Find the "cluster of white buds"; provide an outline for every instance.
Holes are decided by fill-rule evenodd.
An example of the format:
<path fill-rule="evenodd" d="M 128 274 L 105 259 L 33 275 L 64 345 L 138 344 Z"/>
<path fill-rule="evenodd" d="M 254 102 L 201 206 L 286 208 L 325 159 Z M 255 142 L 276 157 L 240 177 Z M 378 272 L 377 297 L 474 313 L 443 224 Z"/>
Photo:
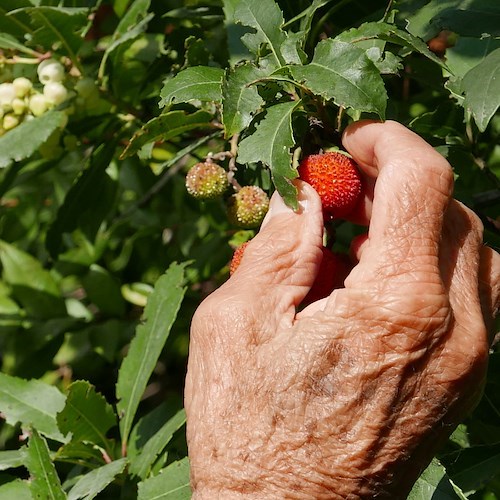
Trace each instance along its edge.
<path fill-rule="evenodd" d="M 69 98 L 69 93 L 63 82 L 66 77 L 65 67 L 55 59 L 48 59 L 41 62 L 37 68 L 38 78 L 43 87 L 41 91 L 35 87 L 32 81 L 25 77 L 19 77 L 10 82 L 0 83 L 0 136 L 17 126 L 24 121 L 40 116 L 52 108 L 61 104 Z"/>

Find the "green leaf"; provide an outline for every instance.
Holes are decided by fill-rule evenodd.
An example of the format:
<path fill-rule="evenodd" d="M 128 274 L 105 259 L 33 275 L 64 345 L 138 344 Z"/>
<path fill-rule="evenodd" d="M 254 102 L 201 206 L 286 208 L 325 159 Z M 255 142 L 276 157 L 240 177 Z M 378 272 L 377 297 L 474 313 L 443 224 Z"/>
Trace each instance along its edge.
<path fill-rule="evenodd" d="M 177 110 L 168 112 L 154 118 L 144 125 L 139 131 L 135 133 L 130 142 L 124 151 L 121 156 L 122 159 L 135 153 L 141 149 L 145 144 L 162 140 L 165 141 L 191 130 L 199 128 L 212 128 L 211 121 L 213 117 L 210 113 L 201 110 L 191 114 L 188 114 L 183 111 Z"/>
<path fill-rule="evenodd" d="M 304 64 L 307 60 L 307 55 L 302 48 L 304 42 L 305 36 L 305 32 L 298 32 L 289 34 L 281 46 L 281 52 L 286 63 L 287 64 Z"/>
<path fill-rule="evenodd" d="M 26 465 L 30 474 L 31 481 L 30 486 L 31 492 L 34 498 L 52 500 L 66 500 L 66 495 L 63 490 L 54 465 L 50 458 L 49 449 L 44 438 L 40 436 L 36 429 L 32 429 L 26 454 Z"/>
<path fill-rule="evenodd" d="M 27 380 L 0 373 L 0 410 L 9 424 L 14 425 L 19 422 L 24 426 L 33 425 L 41 433 L 50 438 L 60 442 L 66 442 L 65 438 L 58 429 L 56 418 L 57 413 L 63 409 L 65 402 L 65 396 L 56 388 L 37 380 Z"/>
<path fill-rule="evenodd" d="M 371 60 L 366 56 L 365 51 L 349 43 L 342 42 L 337 40 L 327 39 L 318 43 L 311 63 L 304 66 L 290 66 L 289 70 L 295 79 L 304 83 L 314 93 L 333 100 L 337 105 L 346 108 L 351 108 L 358 111 L 373 112 L 377 114 L 383 119 L 385 115 L 387 96 L 383 81 L 378 70 Z"/>
<path fill-rule="evenodd" d="M 27 47 L 23 44 L 18 42 L 16 38 L 6 33 L 0 33 L 0 48 L 5 49 L 14 50 L 25 53 L 29 55 L 36 56 L 37 53 L 33 50 Z"/>
<path fill-rule="evenodd" d="M 56 111 L 52 111 L 32 120 L 26 121 L 17 127 L 9 131 L 0 138 L 0 168 L 8 167 L 14 161 L 20 161 L 28 158 L 36 152 L 41 145 L 45 143 L 55 130 L 63 126 L 67 116 L 64 113 Z"/>
<path fill-rule="evenodd" d="M 34 500 L 30 489 L 29 482 L 24 480 L 16 479 L 16 480 L 0 485 L 0 498 L 6 499 L 25 500 Z"/>
<path fill-rule="evenodd" d="M 445 469 L 436 458 L 431 463 L 421 475 L 413 487 L 406 500 L 428 500 L 432 498 L 432 500 L 453 500 L 457 499 L 466 500 L 466 498 L 460 490 L 453 485 L 446 473 Z"/>
<path fill-rule="evenodd" d="M 234 20 L 238 23 L 256 29 L 256 34 L 248 33 L 243 36 L 242 40 L 252 53 L 259 53 L 261 44 L 266 44 L 271 51 L 274 65 L 278 67 L 286 64 L 280 49 L 286 38 L 286 34 L 280 29 L 284 22 L 283 15 L 278 5 L 272 0 L 240 0 L 237 5 L 234 12 Z"/>
<path fill-rule="evenodd" d="M 453 47 L 449 47 L 446 51 L 446 63 L 453 76 L 452 79 L 463 78 L 467 72 L 482 62 L 489 53 L 496 49 L 500 48 L 500 40 L 489 37 L 485 37 L 480 39 L 474 38 L 460 37 Z"/>
<path fill-rule="evenodd" d="M 69 387 L 65 406 L 63 410 L 57 414 L 57 421 L 60 431 L 65 434 L 71 433 L 71 441 L 88 441 L 106 448 L 107 444 L 106 434 L 109 429 L 116 425 L 116 417 L 112 407 L 101 394 L 97 393 L 92 385 L 86 381 L 75 381 Z"/>
<path fill-rule="evenodd" d="M 223 84 L 223 102 L 222 115 L 226 137 L 231 137 L 232 135 L 240 132 L 249 125 L 254 115 L 264 103 L 263 99 L 261 98 L 255 85 L 249 86 L 248 84 L 268 74 L 251 63 L 246 63 L 230 70 Z"/>
<path fill-rule="evenodd" d="M 92 464 L 93 467 L 96 464 L 104 464 L 104 460 L 102 450 L 93 444 L 92 443 L 76 442 L 70 442 L 65 444 L 58 449 L 53 459 L 58 462 L 66 462 L 74 464 L 76 462 Z"/>
<path fill-rule="evenodd" d="M 187 457 L 179 461 L 174 462 L 159 472 L 159 474 L 139 483 L 138 488 L 138 500 L 189 500 L 191 496 L 189 473 L 189 462 Z"/>
<path fill-rule="evenodd" d="M 490 120 L 493 116 L 500 105 L 500 48 L 490 53 L 483 61 L 469 71 L 463 79 L 462 86 L 465 96 L 464 107 L 471 112 L 480 131 L 484 132 Z"/>
<path fill-rule="evenodd" d="M 221 93 L 221 87 L 224 74 L 224 70 L 217 68 L 205 66 L 196 66 L 184 69 L 171 79 L 166 80 L 160 93 L 161 99 L 159 103 L 160 108 L 169 105 L 174 102 L 188 102 L 194 100 L 220 102 L 222 98 Z"/>
<path fill-rule="evenodd" d="M 460 487 L 466 494 L 473 492 L 482 488 L 490 481 L 498 475 L 500 468 L 500 444 L 490 444 L 492 445 L 474 446 L 459 451 L 449 467 L 449 474 L 454 483 Z"/>
<path fill-rule="evenodd" d="M 117 475 L 122 473 L 127 463 L 127 458 L 122 458 L 93 470 L 87 473 L 79 479 L 69 492 L 67 496 L 68 500 L 76 500 L 80 499 L 87 500 L 91 500 L 94 498 L 112 482 Z"/>
<path fill-rule="evenodd" d="M 292 126 L 292 114 L 301 101 L 297 101 L 277 104 L 267 109 L 266 115 L 256 126 L 255 132 L 241 141 L 239 145 L 237 161 L 242 164 L 249 163 L 261 162 L 270 167 L 273 180 L 277 190 L 289 205 L 296 208 L 297 204 L 295 187 L 291 184 L 290 180 L 296 178 L 298 174 L 292 166 L 290 149 L 294 146 L 294 140 Z"/>
<path fill-rule="evenodd" d="M 89 269 L 86 275 L 82 277 L 82 284 L 90 301 L 98 307 L 101 313 L 112 316 L 122 316 L 125 312 L 125 302 L 122 296 L 120 288 L 120 282 L 108 271 L 104 268 L 96 264 L 92 264 Z"/>
<path fill-rule="evenodd" d="M 419 38 L 390 24 L 381 22 L 371 22 L 363 24 L 358 28 L 351 29 L 340 34 L 334 39 L 355 44 L 363 44 L 370 40 L 381 40 L 395 44 L 411 50 L 411 51 L 419 53 L 441 66 L 446 67 L 443 61 L 432 52 L 429 49 L 426 43 Z"/>
<path fill-rule="evenodd" d="M 48 49 L 57 43 L 60 47 L 59 50 L 69 57 L 75 66 L 80 69 L 80 65 L 77 54 L 84 41 L 81 34 L 87 23 L 88 8 L 71 8 L 59 7 L 39 6 L 19 9 L 13 12 L 25 12 L 29 14 L 36 29 L 30 42 L 31 45 L 44 47 Z"/>
<path fill-rule="evenodd" d="M 32 3 L 28 0 L 2 0 L 0 7 L 0 31 L 16 36 L 18 39 L 22 39 L 27 33 L 32 33 L 29 16 L 26 13 L 18 12 L 18 9 L 22 7 L 32 7 Z M 12 15 L 11 12 L 17 10 L 16 14 Z"/>
<path fill-rule="evenodd" d="M 65 303 L 58 285 L 49 271 L 45 270 L 40 262 L 30 255 L 10 244 L 0 240 L 0 258 L 3 268 L 4 281 L 10 285 L 14 296 L 23 306 L 28 314 L 38 318 L 47 319 L 66 315 Z"/>
<path fill-rule="evenodd" d="M 49 252 L 53 258 L 57 257 L 61 250 L 63 234 L 71 232 L 80 227 L 89 239 L 93 239 L 104 218 L 112 207 L 114 202 L 116 183 L 111 179 L 106 171 L 113 157 L 115 150 L 115 143 L 111 140 L 109 143 L 100 145 L 92 154 L 85 169 L 81 172 L 72 186 L 67 192 L 64 201 L 57 211 L 56 217 L 48 231 L 46 245 Z"/>
<path fill-rule="evenodd" d="M 134 474 L 144 479 L 149 473 L 152 466 L 160 454 L 171 440 L 175 432 L 183 426 L 186 420 L 185 411 L 181 410 L 171 418 L 147 441 L 131 463 L 130 467 L 130 471 Z"/>
<path fill-rule="evenodd" d="M 402 12 L 401 16 L 407 24 L 408 31 L 426 40 L 430 39 L 443 29 L 449 30 L 464 36 L 471 36 L 480 37 L 487 34 L 495 36 L 500 35 L 500 3 L 489 0 L 447 0 L 432 0 L 419 9 L 410 8 L 408 12 Z"/>
<path fill-rule="evenodd" d="M 158 279 L 153 293 L 149 298 L 144 311 L 143 322 L 137 327 L 135 336 L 132 341 L 128 352 L 119 370 L 116 392 L 118 400 L 117 409 L 121 420 L 120 427 L 123 449 L 125 450 L 131 428 L 140 400 L 170 332 L 186 290 L 184 285 L 186 264 L 173 263 L 164 275 Z"/>
<path fill-rule="evenodd" d="M 100 64 L 98 75 L 101 80 L 104 76 L 105 66 L 110 55 L 120 46 L 136 38 L 146 31 L 148 24 L 154 16 L 154 13 L 148 13 L 150 5 L 150 0 L 135 0 L 120 21 L 113 35 L 111 42 L 107 47 Z"/>
<path fill-rule="evenodd" d="M 23 466 L 25 458 L 24 454 L 24 446 L 16 450 L 0 451 L 0 471 L 2 471 Z"/>

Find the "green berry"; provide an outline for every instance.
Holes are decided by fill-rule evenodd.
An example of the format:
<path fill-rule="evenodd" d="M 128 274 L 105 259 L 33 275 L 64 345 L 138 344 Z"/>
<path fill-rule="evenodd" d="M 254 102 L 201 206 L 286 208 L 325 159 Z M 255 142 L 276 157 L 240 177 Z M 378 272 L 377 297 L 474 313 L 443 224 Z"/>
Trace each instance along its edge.
<path fill-rule="evenodd" d="M 20 77 L 15 79 L 12 83 L 14 87 L 16 92 L 16 96 L 19 98 L 23 98 L 30 93 L 33 86 L 32 82 L 28 78 L 22 77 Z"/>
<path fill-rule="evenodd" d="M 84 77 L 77 81 L 74 88 L 78 95 L 84 99 L 95 98 L 99 98 L 99 92 L 95 82 L 92 78 L 88 77 Z"/>
<path fill-rule="evenodd" d="M 29 108 L 32 114 L 37 117 L 42 115 L 48 110 L 50 106 L 49 102 L 45 96 L 41 94 L 34 94 L 29 101 Z"/>
<path fill-rule="evenodd" d="M 259 186 L 245 186 L 229 198 L 228 203 L 228 218 L 232 225 L 244 228 L 254 228 L 260 225 L 269 208 L 269 197 Z"/>
<path fill-rule="evenodd" d="M 194 165 L 189 171 L 186 177 L 186 187 L 189 194 L 198 199 L 203 200 L 213 199 L 221 196 L 228 189 L 228 180 L 226 171 L 220 166 L 214 163 L 201 162 Z"/>
<path fill-rule="evenodd" d="M 18 126 L 20 122 L 19 117 L 18 117 L 13 114 L 8 114 L 3 117 L 3 128 L 6 132 L 7 131 L 14 128 Z"/>
<path fill-rule="evenodd" d="M 26 109 L 26 104 L 24 100 L 25 99 L 16 98 L 12 101 L 11 106 L 13 111 L 15 115 L 23 115 Z"/>

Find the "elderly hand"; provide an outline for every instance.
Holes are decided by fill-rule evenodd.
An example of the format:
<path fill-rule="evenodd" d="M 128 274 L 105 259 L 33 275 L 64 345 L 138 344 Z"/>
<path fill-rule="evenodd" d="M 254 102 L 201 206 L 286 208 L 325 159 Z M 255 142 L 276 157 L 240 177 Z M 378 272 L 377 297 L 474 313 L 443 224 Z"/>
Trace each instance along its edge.
<path fill-rule="evenodd" d="M 500 256 L 482 244 L 482 226 L 477 216 L 452 198 L 453 175 L 450 166 L 429 144 L 396 122 L 360 122 L 349 127 L 344 134 L 343 144 L 361 167 L 368 189 L 356 219 L 370 226 L 368 237 L 353 244 L 358 261 L 342 288 L 299 312 L 295 311 L 314 281 L 321 257 L 323 223 L 319 197 L 309 185 L 298 181 L 300 210 L 292 212 L 275 193 L 261 231 L 248 246 L 237 272 L 199 306 L 193 321 L 185 399 L 188 418 L 188 440 L 194 498 L 324 499 L 345 498 L 405 498 L 417 477 L 459 421 L 473 407 L 481 391 L 489 348 L 488 329 L 499 306 Z"/>

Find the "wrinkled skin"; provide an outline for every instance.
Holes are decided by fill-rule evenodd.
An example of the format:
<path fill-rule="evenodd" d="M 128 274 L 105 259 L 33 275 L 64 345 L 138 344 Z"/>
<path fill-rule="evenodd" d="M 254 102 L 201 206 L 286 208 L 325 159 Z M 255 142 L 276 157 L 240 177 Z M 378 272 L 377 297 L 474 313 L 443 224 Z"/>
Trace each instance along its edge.
<path fill-rule="evenodd" d="M 188 440 L 194 498 L 250 498 L 269 499 L 404 498 L 439 446 L 479 398 L 485 373 L 489 345 L 488 332 L 499 303 L 500 256 L 482 245 L 482 225 L 475 214 L 451 198 L 453 177 L 449 164 L 424 141 L 398 123 L 361 122 L 348 127 L 342 142 L 363 170 L 367 193 L 353 219 L 370 226 L 368 236 L 352 243 L 359 262 L 347 279 L 344 288 L 296 313 L 298 307 L 313 282 L 321 259 L 322 219 L 319 198 L 309 185 L 297 181 L 301 209 L 294 213 L 275 195 L 262 229 L 249 246 L 236 273 L 201 304 L 194 317 L 185 398 L 188 421 Z"/>

